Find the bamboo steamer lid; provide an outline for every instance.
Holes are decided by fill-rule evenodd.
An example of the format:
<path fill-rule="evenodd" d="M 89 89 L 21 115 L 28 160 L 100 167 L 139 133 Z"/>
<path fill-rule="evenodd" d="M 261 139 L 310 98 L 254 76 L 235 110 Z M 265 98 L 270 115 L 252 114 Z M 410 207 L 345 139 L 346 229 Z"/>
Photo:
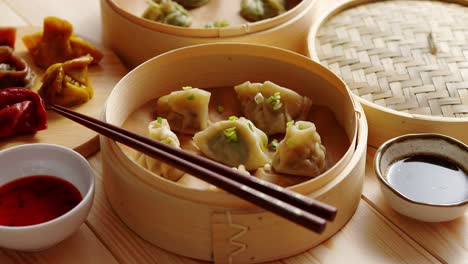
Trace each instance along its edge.
<path fill-rule="evenodd" d="M 436 132 L 452 136 L 466 143 L 468 142 L 468 12 L 467 1 L 382 1 L 376 2 L 358 0 L 343 4 L 324 15 L 310 32 L 308 40 L 309 55 L 341 77 L 355 95 L 359 97 L 369 122 L 369 144 L 376 147 L 388 139 L 402 134 L 411 133 Z"/>

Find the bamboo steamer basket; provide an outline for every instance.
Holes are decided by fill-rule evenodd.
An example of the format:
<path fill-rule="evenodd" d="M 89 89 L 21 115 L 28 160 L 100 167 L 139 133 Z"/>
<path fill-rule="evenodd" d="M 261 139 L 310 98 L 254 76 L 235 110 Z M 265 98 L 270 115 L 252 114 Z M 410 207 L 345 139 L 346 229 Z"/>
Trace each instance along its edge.
<path fill-rule="evenodd" d="M 124 63 L 130 67 L 134 67 L 156 55 L 178 48 L 192 45 L 216 42 L 240 42 L 266 44 L 306 54 L 306 43 L 307 33 L 312 23 L 312 13 L 316 0 L 304 0 L 288 11 L 276 17 L 253 23 L 248 23 L 242 20 L 238 14 L 231 11 L 240 9 L 240 0 L 211 0 L 208 4 L 192 11 L 194 15 L 194 22 L 198 19 L 205 22 L 224 18 L 235 23 L 225 28 L 205 29 L 202 24 L 192 28 L 178 27 L 144 19 L 140 16 L 147 5 L 145 0 L 101 0 L 101 8 L 103 32 L 103 43 L 120 56 Z"/>
<path fill-rule="evenodd" d="M 438 133 L 448 135 L 468 144 L 468 57 L 466 53 L 468 46 L 468 1 L 374 1 L 358 0 L 348 1 L 324 12 L 311 29 L 308 38 L 309 56 L 328 68 L 341 77 L 362 104 L 369 123 L 369 145 L 377 147 L 387 140 L 403 134 L 418 133 Z"/>
<path fill-rule="evenodd" d="M 301 55 L 281 49 L 262 45 L 231 43 L 217 43 L 186 47 L 160 55 L 140 65 L 123 78 L 115 87 L 107 102 L 103 118 L 109 123 L 122 126 L 132 113 L 150 101 L 155 102 L 158 97 L 189 84 L 195 87 L 214 89 L 218 87 L 230 87 L 248 80 L 252 82 L 270 80 L 310 97 L 314 103 L 326 106 L 332 111 L 345 134 L 347 144 L 344 148 L 343 155 L 335 165 L 318 177 L 290 187 L 293 190 L 337 207 L 338 211 L 335 221 L 329 222 L 323 234 L 316 234 L 305 229 L 228 193 L 193 189 L 160 177 L 138 165 L 124 151 L 123 146 L 105 137 L 100 138 L 103 161 L 103 182 L 108 199 L 117 214 L 129 227 L 143 238 L 157 246 L 172 252 L 193 258 L 221 263 L 254 263 L 284 258 L 304 251 L 317 245 L 337 232 L 353 215 L 359 202 L 364 178 L 367 137 L 367 124 L 362 109 L 349 92 L 344 83 L 324 67 Z M 245 65 L 256 65 L 255 70 L 251 70 Z"/>

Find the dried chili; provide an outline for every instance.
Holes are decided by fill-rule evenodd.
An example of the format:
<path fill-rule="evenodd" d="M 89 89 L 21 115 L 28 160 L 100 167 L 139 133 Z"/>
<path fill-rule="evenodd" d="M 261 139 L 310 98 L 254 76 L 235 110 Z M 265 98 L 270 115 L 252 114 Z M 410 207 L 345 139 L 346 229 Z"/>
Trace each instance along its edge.
<path fill-rule="evenodd" d="M 35 132 L 47 128 L 47 113 L 45 109 L 43 101 L 39 95 L 31 90 L 19 87 L 11 87 L 0 90 L 0 137 L 4 137 L 18 134 Z"/>

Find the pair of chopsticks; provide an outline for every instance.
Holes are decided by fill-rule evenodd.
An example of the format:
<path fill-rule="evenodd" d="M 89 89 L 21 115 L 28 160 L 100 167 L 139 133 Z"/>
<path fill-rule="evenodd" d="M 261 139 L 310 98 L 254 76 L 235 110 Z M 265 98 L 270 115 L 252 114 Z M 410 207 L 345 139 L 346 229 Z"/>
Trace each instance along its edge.
<path fill-rule="evenodd" d="M 319 233 L 324 231 L 326 224 L 326 220 L 333 220 L 337 211 L 334 207 L 271 183 L 249 175 L 243 174 L 234 169 L 211 160 L 168 145 L 152 139 L 82 114 L 57 105 L 49 105 L 48 108 L 107 137 L 133 148 L 161 161 L 171 165 L 239 197 L 313 231 Z"/>

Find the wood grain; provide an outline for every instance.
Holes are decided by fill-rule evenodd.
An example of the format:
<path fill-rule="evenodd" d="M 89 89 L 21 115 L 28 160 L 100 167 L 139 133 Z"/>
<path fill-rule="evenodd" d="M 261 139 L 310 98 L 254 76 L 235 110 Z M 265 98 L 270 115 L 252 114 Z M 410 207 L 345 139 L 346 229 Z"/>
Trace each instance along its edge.
<path fill-rule="evenodd" d="M 1 0 L 4 2 L 22 18 L 28 25 L 37 26 L 42 26 L 44 17 L 49 16 L 55 16 L 66 19 L 72 23 L 77 34 L 96 44 L 100 44 L 101 36 L 100 7 L 98 1 L 92 0 L 69 1 L 57 0 L 34 1 L 22 0 Z"/>
<path fill-rule="evenodd" d="M 112 264 L 117 262 L 113 256 L 95 236 L 87 226 L 84 223 L 77 232 L 66 240 L 51 248 L 43 251 L 31 253 L 2 249 L 0 251 L 0 263 L 26 263 L 67 263 L 71 264 L 88 263 L 107 263 Z"/>
<path fill-rule="evenodd" d="M 106 246 L 114 255 L 119 262 L 124 263 L 204 263 L 187 258 L 175 255 L 156 247 L 142 239 L 135 233 L 128 228 L 118 217 L 114 212 L 106 197 L 102 182 L 102 176 L 101 155 L 99 153 L 90 157 L 89 161 L 96 175 L 96 195 L 93 207 L 88 218 L 88 224 L 95 233 L 103 242 Z"/>

